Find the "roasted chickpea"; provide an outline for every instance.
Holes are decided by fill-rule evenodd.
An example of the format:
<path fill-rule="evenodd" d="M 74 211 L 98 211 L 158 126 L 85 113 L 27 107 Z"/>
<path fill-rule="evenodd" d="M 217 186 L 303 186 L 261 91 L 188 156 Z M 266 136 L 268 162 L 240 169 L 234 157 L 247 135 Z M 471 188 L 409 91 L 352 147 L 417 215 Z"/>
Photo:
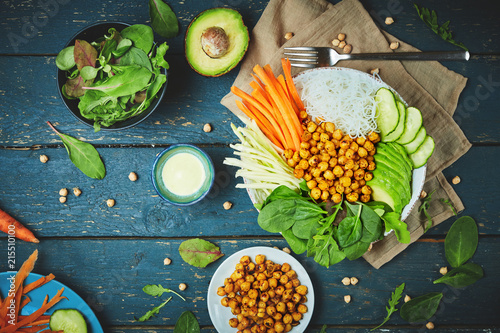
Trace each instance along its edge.
<path fill-rule="evenodd" d="M 304 169 L 303 169 L 296 167 L 294 170 L 294 177 L 295 177 L 299 179 L 303 177 L 305 173 Z"/>
<path fill-rule="evenodd" d="M 284 324 L 288 324 L 292 323 L 293 319 L 292 315 L 288 313 L 283 316 L 283 322 Z"/>
<path fill-rule="evenodd" d="M 349 187 L 351 184 L 351 179 L 348 177 L 344 176 L 339 179 L 340 181 L 340 185 L 344 187 Z"/>
<path fill-rule="evenodd" d="M 295 152 L 291 149 L 285 149 L 284 154 L 285 158 L 288 159 L 292 158 L 294 153 Z"/>
<path fill-rule="evenodd" d="M 308 286 L 303 285 L 299 285 L 300 286 L 296 287 L 296 290 L 295 291 L 301 295 L 306 295 L 308 290 L 307 287 Z"/>
<path fill-rule="evenodd" d="M 293 312 L 292 315 L 293 320 L 296 321 L 300 321 L 302 318 L 302 314 L 299 312 Z"/>
<path fill-rule="evenodd" d="M 233 292 L 234 288 L 234 284 L 233 283 L 229 283 L 224 286 L 224 291 L 228 294 L 232 292 Z"/>
<path fill-rule="evenodd" d="M 350 169 L 349 170 L 345 170 L 344 175 L 345 177 L 352 178 L 354 173 L 354 171 Z"/>
<path fill-rule="evenodd" d="M 350 187 L 353 191 L 357 190 L 360 186 L 359 187 L 359 182 L 356 180 L 355 180 L 351 182 L 351 186 Z"/>
<path fill-rule="evenodd" d="M 369 180 L 373 179 L 373 174 L 370 172 L 366 172 L 364 176 L 364 180 L 367 181 L 371 181 Z"/>
<path fill-rule="evenodd" d="M 322 201 L 326 201 L 330 198 L 330 194 L 327 190 L 323 190 L 320 197 Z"/>
<path fill-rule="evenodd" d="M 292 300 L 293 302 L 298 303 L 299 303 L 302 297 L 303 296 L 297 293 L 295 293 L 294 295 L 293 293 Z"/>
<path fill-rule="evenodd" d="M 339 129 L 336 129 L 333 133 L 332 138 L 336 140 L 341 140 L 343 136 L 343 132 Z"/>
<path fill-rule="evenodd" d="M 320 181 L 318 184 L 318 188 L 323 191 L 328 189 L 329 188 L 328 183 L 324 180 Z"/>
<path fill-rule="evenodd" d="M 312 179 L 312 175 L 309 173 L 305 173 L 303 177 L 304 180 L 308 181 Z"/>
<path fill-rule="evenodd" d="M 301 159 L 298 151 L 294 152 L 294 153 L 292 157 L 293 160 L 298 163 L 300 160 Z"/>
<path fill-rule="evenodd" d="M 225 297 L 221 299 L 221 303 L 224 307 L 228 307 L 229 305 L 229 298 L 227 297 Z"/>
<path fill-rule="evenodd" d="M 374 144 L 370 141 L 366 141 L 364 145 L 362 146 L 369 152 L 375 149 Z"/>
<path fill-rule="evenodd" d="M 235 328 L 237 327 L 239 323 L 237 318 L 231 318 L 229 321 L 229 323 L 230 327 Z"/>
<path fill-rule="evenodd" d="M 311 154 L 314 155 L 318 154 L 320 151 L 316 146 L 312 147 L 310 149 Z"/>
<path fill-rule="evenodd" d="M 319 161 L 319 160 L 318 156 L 315 155 L 311 157 L 308 161 L 309 165 L 314 167 L 318 165 Z"/>
<path fill-rule="evenodd" d="M 295 161 L 291 158 L 287 160 L 288 167 L 289 166 L 293 168 L 297 165 L 297 162 Z"/>
<path fill-rule="evenodd" d="M 224 288 L 225 287 L 219 286 L 221 287 L 218 287 L 217 291 L 217 295 L 221 296 L 225 296 L 227 294 Z"/>
<path fill-rule="evenodd" d="M 350 202 L 354 202 L 358 200 L 359 196 L 359 194 L 355 192 L 352 192 L 346 195 L 346 199 Z"/>
<path fill-rule="evenodd" d="M 354 158 L 355 154 L 354 150 L 353 150 L 350 148 L 348 148 L 345 153 L 346 158 L 350 159 L 351 161 Z"/>
<path fill-rule="evenodd" d="M 376 143 L 380 141 L 380 137 L 378 133 L 374 132 L 370 132 L 368 135 L 368 140 L 373 141 L 371 142 Z"/>
<path fill-rule="evenodd" d="M 354 169 L 355 165 L 355 164 L 354 160 L 350 159 L 348 159 L 344 166 L 346 170 L 347 169 L 350 170 Z"/>
<path fill-rule="evenodd" d="M 248 296 L 253 299 L 256 299 L 259 295 L 258 291 L 256 289 L 252 289 L 248 291 Z"/>
<path fill-rule="evenodd" d="M 331 157 L 329 161 L 329 165 L 332 169 L 333 168 L 338 164 L 338 159 L 335 157 Z"/>
<path fill-rule="evenodd" d="M 321 133 L 317 132 L 313 132 L 315 133 L 312 133 L 312 139 L 318 142 L 320 141 L 320 139 Z"/>
<path fill-rule="evenodd" d="M 300 304 L 297 306 L 297 310 L 298 312 L 303 314 L 307 312 L 308 310 L 307 306 L 304 304 Z"/>
<path fill-rule="evenodd" d="M 366 159 L 362 158 L 361 157 L 359 161 L 358 162 L 358 163 L 361 169 L 366 169 L 368 167 L 368 163 L 369 163 Z"/>
<path fill-rule="evenodd" d="M 281 301 L 276 304 L 276 308 L 277 312 L 279 312 L 283 314 L 286 312 L 286 303 L 285 303 Z"/>
<path fill-rule="evenodd" d="M 328 164 L 327 162 L 323 161 L 324 162 L 320 162 L 317 166 L 320 171 L 323 172 L 327 170 L 329 165 Z"/>
<path fill-rule="evenodd" d="M 367 168 L 367 170 L 371 171 L 375 170 L 376 166 L 375 162 L 369 162 L 369 164 Z"/>
<path fill-rule="evenodd" d="M 289 264 L 288 263 L 284 263 L 281 268 L 281 271 L 284 273 L 288 272 L 291 268 Z"/>
<path fill-rule="evenodd" d="M 336 204 L 340 203 L 342 200 L 342 195 L 340 193 L 336 193 L 332 195 L 332 201 Z"/>
<path fill-rule="evenodd" d="M 355 180 L 360 180 L 364 178 L 365 171 L 363 169 L 359 169 L 353 172 L 355 173 L 353 175 Z"/>
<path fill-rule="evenodd" d="M 303 142 L 307 142 L 307 141 L 311 140 L 312 137 L 311 132 L 307 131 L 304 131 L 301 137 L 301 139 Z"/>
<path fill-rule="evenodd" d="M 316 131 L 317 127 L 316 123 L 315 123 L 311 121 L 307 125 L 307 131 L 311 133 L 314 133 Z"/>
<path fill-rule="evenodd" d="M 237 307 L 238 305 L 238 301 L 235 299 L 233 298 L 229 300 L 228 305 L 231 309 L 233 309 Z"/>
<path fill-rule="evenodd" d="M 284 324 L 281 322 L 276 322 L 274 328 L 277 333 L 279 333 L 284 332 L 285 328 Z"/>
<path fill-rule="evenodd" d="M 346 164 L 348 159 L 347 159 L 345 155 L 341 156 L 339 156 L 337 160 L 338 160 L 338 164 L 343 165 L 345 165 Z"/>
<path fill-rule="evenodd" d="M 334 167 L 333 172 L 334 175 L 339 178 L 343 176 L 344 172 L 344 171 L 341 166 L 338 165 Z"/>
<path fill-rule="evenodd" d="M 358 151 L 357 152 L 359 156 L 359 157 L 363 158 L 367 156 L 368 155 L 368 151 L 363 147 L 359 147 Z"/>
<path fill-rule="evenodd" d="M 288 282 L 289 278 L 287 275 L 282 275 L 280 278 L 279 282 L 282 284 L 286 284 Z"/>
<path fill-rule="evenodd" d="M 371 188 L 369 187 L 371 186 L 366 185 L 361 188 L 361 192 L 366 195 L 370 195 L 372 192 Z"/>
<path fill-rule="evenodd" d="M 269 318 L 264 319 L 264 326 L 268 328 L 273 328 L 274 326 L 274 321 L 273 319 L 269 317 Z"/>
<path fill-rule="evenodd" d="M 257 265 L 259 265 L 264 264 L 264 263 L 266 260 L 266 256 L 261 254 L 259 254 L 255 257 L 255 261 Z"/>
<path fill-rule="evenodd" d="M 300 149 L 309 149 L 311 147 L 310 143 L 306 141 L 302 141 L 300 144 Z"/>
<path fill-rule="evenodd" d="M 318 142 L 316 146 L 316 147 L 320 152 L 324 150 L 325 144 L 322 142 Z"/>
<path fill-rule="evenodd" d="M 317 187 L 316 187 L 311 190 L 311 194 L 310 194 L 313 199 L 316 200 L 320 199 L 322 191 Z"/>
<path fill-rule="evenodd" d="M 325 143 L 330 140 L 330 137 L 328 133 L 321 133 L 320 137 L 320 141 L 323 143 Z"/>
<path fill-rule="evenodd" d="M 326 131 L 326 132 L 333 133 L 335 130 L 335 125 L 333 123 L 329 122 L 325 122 L 325 127 L 324 127 Z"/>
<path fill-rule="evenodd" d="M 335 176 L 331 170 L 326 170 L 323 174 L 324 178 L 327 180 L 332 180 L 336 177 Z"/>

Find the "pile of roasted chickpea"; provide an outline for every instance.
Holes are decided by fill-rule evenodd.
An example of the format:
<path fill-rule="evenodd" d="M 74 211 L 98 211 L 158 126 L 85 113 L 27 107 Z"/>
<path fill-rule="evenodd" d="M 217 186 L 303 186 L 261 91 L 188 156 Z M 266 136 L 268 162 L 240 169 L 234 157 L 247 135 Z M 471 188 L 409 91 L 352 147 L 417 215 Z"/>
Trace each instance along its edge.
<path fill-rule="evenodd" d="M 237 333 L 272 333 L 289 332 L 297 325 L 309 308 L 303 303 L 307 302 L 307 286 L 301 285 L 296 273 L 288 263 L 278 264 L 266 259 L 265 255 L 260 254 L 255 257 L 255 263 L 252 262 L 249 256 L 243 256 L 230 277 L 225 279 L 224 286 L 218 287 L 217 294 L 223 297 L 220 302 L 223 306 L 231 308 L 232 313 L 237 316 L 229 320 L 230 327 L 237 329 Z"/>
<path fill-rule="evenodd" d="M 366 138 L 362 137 L 352 138 L 348 135 L 344 135 L 340 129 L 336 129 L 334 124 L 330 122 L 322 122 L 319 126 L 311 120 L 305 120 L 303 125 L 304 131 L 301 139 L 300 150 L 295 152 L 289 148 L 284 152 L 288 165 L 294 169 L 294 177 L 305 179 L 311 192 L 312 199 L 326 201 L 332 200 L 335 204 L 341 202 L 343 194 L 349 202 L 361 201 L 366 202 L 370 201 L 372 189 L 365 183 L 373 178 L 372 172 L 375 168 L 374 155 L 376 151 L 375 144 L 381 140 L 377 132 L 370 132 Z"/>

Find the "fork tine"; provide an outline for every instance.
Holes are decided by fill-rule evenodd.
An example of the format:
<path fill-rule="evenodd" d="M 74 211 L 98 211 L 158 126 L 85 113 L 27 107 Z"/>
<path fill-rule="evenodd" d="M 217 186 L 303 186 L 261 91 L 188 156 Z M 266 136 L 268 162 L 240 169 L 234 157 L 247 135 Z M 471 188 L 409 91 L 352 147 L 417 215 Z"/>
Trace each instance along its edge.
<path fill-rule="evenodd" d="M 318 50 L 314 47 L 286 47 L 283 49 L 287 50 L 298 51 L 316 51 Z"/>
<path fill-rule="evenodd" d="M 291 63 L 292 68 L 293 67 L 306 68 L 313 68 L 317 67 L 316 65 L 307 63 L 308 64 L 300 63 Z"/>
<path fill-rule="evenodd" d="M 298 53 L 288 52 L 284 52 L 284 55 L 289 56 L 293 56 L 310 57 L 317 57 L 317 52 L 309 53 Z"/>
<path fill-rule="evenodd" d="M 317 64 L 317 58 L 290 58 L 288 59 L 292 62 L 296 62 L 313 63 Z"/>

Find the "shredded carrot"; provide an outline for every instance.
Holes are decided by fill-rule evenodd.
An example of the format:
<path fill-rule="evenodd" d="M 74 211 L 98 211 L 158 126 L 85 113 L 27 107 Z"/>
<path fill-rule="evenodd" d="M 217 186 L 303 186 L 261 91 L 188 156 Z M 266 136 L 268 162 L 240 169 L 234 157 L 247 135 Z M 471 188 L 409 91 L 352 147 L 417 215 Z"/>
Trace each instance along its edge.
<path fill-rule="evenodd" d="M 288 89 L 299 110 L 305 110 L 304 104 L 303 103 L 296 89 L 291 73 L 291 64 L 289 59 L 287 58 L 282 58 L 281 60 L 283 69 L 285 76 Z"/>
<path fill-rule="evenodd" d="M 300 111 L 297 106 L 290 94 L 288 90 L 287 83 L 286 85 L 285 78 L 281 75 L 279 75 L 277 79 L 287 97 L 287 98 L 290 102 L 291 105 L 297 116 L 298 116 Z"/>
<path fill-rule="evenodd" d="M 23 290 L 23 294 L 26 294 L 31 291 L 41 286 L 54 279 L 55 277 L 51 272 L 49 275 L 42 277 L 39 279 L 25 286 Z"/>
<path fill-rule="evenodd" d="M 25 298 L 22 301 L 20 305 L 19 311 L 21 311 L 27 304 L 31 302 L 31 301 L 30 297 L 29 297 L 25 295 L 24 294 Z"/>

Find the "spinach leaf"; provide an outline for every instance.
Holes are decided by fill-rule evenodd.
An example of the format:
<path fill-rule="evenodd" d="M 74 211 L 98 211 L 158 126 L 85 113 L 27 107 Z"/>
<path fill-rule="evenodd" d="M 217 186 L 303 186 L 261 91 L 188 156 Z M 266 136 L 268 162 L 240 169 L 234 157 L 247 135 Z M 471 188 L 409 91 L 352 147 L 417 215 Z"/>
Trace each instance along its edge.
<path fill-rule="evenodd" d="M 348 259 L 351 260 L 355 260 L 364 255 L 367 251 L 370 246 L 371 242 L 365 242 L 361 240 L 360 240 L 349 246 L 343 248 L 343 251 Z"/>
<path fill-rule="evenodd" d="M 319 221 L 320 215 L 319 218 L 317 217 L 305 220 L 297 220 L 293 225 L 291 229 L 292 229 L 293 234 L 297 237 L 301 239 L 306 239 L 306 240 L 312 237 L 316 234 L 317 230 L 320 226 Z"/>
<path fill-rule="evenodd" d="M 138 66 L 111 66 L 117 73 L 105 80 L 97 83 L 90 87 L 86 87 L 83 89 L 94 90 L 99 90 L 113 97 L 120 97 L 126 95 L 130 95 L 145 89 L 151 77 L 152 73 L 146 68 Z"/>
<path fill-rule="evenodd" d="M 445 239 L 445 255 L 450 265 L 455 268 L 460 266 L 473 256 L 476 250 L 478 242 L 478 231 L 476 223 L 472 217 L 465 216 L 456 220 L 450 229 Z"/>
<path fill-rule="evenodd" d="M 381 324 L 371 330 L 372 331 L 379 328 L 385 324 L 390 318 L 393 313 L 397 311 L 396 306 L 399 302 L 402 296 L 403 291 L 405 287 L 405 283 L 402 283 L 401 285 L 396 288 L 394 292 L 391 293 L 391 298 L 389 301 L 389 306 L 388 308 L 386 305 L 387 315 Z"/>
<path fill-rule="evenodd" d="M 382 221 L 381 217 L 377 214 L 376 210 L 379 209 L 381 210 L 381 214 L 383 215 L 384 210 L 383 206 L 371 206 L 371 207 L 361 203 L 363 207 L 360 218 L 361 218 L 363 227 L 361 241 L 370 243 L 377 240 L 382 236 L 383 232 L 383 228 Z"/>
<path fill-rule="evenodd" d="M 135 65 L 143 67 L 149 70 L 150 71 L 152 71 L 152 68 L 151 63 L 148 57 L 144 51 L 136 47 L 131 47 L 120 59 L 120 66 Z"/>
<path fill-rule="evenodd" d="M 307 249 L 307 240 L 301 239 L 295 236 L 292 230 L 290 229 L 289 229 L 282 232 L 282 235 L 287 242 L 293 252 L 297 254 L 301 254 L 305 252 Z"/>
<path fill-rule="evenodd" d="M 149 295 L 157 297 L 162 295 L 163 293 L 168 292 L 166 293 L 172 292 L 183 300 L 185 301 L 185 298 L 173 290 L 169 289 L 170 288 L 165 288 L 160 285 L 147 285 L 142 288 L 143 292 Z"/>
<path fill-rule="evenodd" d="M 463 265 L 450 271 L 445 275 L 438 279 L 433 282 L 435 284 L 442 283 L 446 284 L 455 288 L 462 288 L 472 284 L 483 277 L 484 273 L 482 267 L 476 264 L 472 263 L 467 263 Z"/>
<path fill-rule="evenodd" d="M 179 247 L 179 252 L 183 260 L 187 263 L 193 266 L 198 267 L 205 267 L 209 264 L 215 261 L 224 255 L 217 246 L 207 241 L 198 238 L 194 239 L 187 240 L 181 243 Z"/>
<path fill-rule="evenodd" d="M 79 70 L 86 66 L 90 66 L 94 67 L 97 59 L 97 50 L 91 45 L 87 42 L 83 40 L 76 40 L 74 50 L 74 60 Z"/>
<path fill-rule="evenodd" d="M 266 205 L 273 201 L 280 199 L 289 199 L 293 198 L 302 199 L 306 200 L 301 195 L 295 192 L 295 191 L 284 185 L 280 185 L 271 192 L 271 193 L 266 199 L 263 204 L 262 208 Z"/>
<path fill-rule="evenodd" d="M 328 267 L 337 263 L 341 261 L 346 257 L 345 253 L 340 250 L 338 245 L 336 241 L 333 236 L 333 231 L 332 233 L 325 235 L 319 237 L 315 236 L 315 240 L 317 239 L 321 241 L 316 245 L 314 259 L 317 263 L 323 266 L 328 268 Z"/>
<path fill-rule="evenodd" d="M 115 58 L 119 58 L 122 56 L 129 50 L 132 45 L 132 41 L 131 40 L 127 38 L 123 38 L 118 44 L 115 50 L 112 51 L 112 53 Z"/>
<path fill-rule="evenodd" d="M 175 14 L 172 10 L 169 5 L 160 0 L 149 0 L 149 12 L 151 20 L 151 24 L 155 32 L 162 36 L 166 38 L 172 38 L 176 36 L 179 31 L 179 27 L 177 18 Z"/>
<path fill-rule="evenodd" d="M 59 69 L 64 71 L 72 69 L 76 64 L 74 58 L 74 46 L 69 46 L 60 51 L 55 60 L 56 65 Z"/>
<path fill-rule="evenodd" d="M 363 229 L 362 222 L 360 218 L 361 213 L 362 209 L 362 206 L 357 206 L 357 215 L 344 218 L 339 224 L 338 229 L 339 245 L 344 248 L 353 244 L 361 239 Z"/>
<path fill-rule="evenodd" d="M 400 316 L 405 320 L 411 323 L 415 323 L 427 321 L 434 315 L 438 308 L 440 302 L 444 294 L 436 292 L 434 292 L 425 295 L 414 298 L 407 302 L 402 305 L 400 312 Z"/>
<path fill-rule="evenodd" d="M 196 318 L 192 312 L 190 311 L 184 311 L 178 319 L 175 325 L 173 333 L 200 333 L 200 329 L 199 324 Z"/>
<path fill-rule="evenodd" d="M 159 306 L 155 307 L 142 316 L 138 319 L 136 318 L 137 321 L 142 322 L 148 320 L 156 314 L 158 314 L 161 308 L 165 306 L 165 305 L 173 298 L 171 297 L 169 298 L 161 304 Z"/>
<path fill-rule="evenodd" d="M 130 39 L 133 43 L 134 46 L 142 50 L 143 50 L 147 55 L 153 46 L 154 38 L 153 30 L 149 26 L 140 24 L 136 24 L 131 26 L 127 27 L 120 32 L 122 38 Z"/>
<path fill-rule="evenodd" d="M 92 178 L 98 179 L 102 179 L 105 177 L 106 173 L 105 167 L 96 149 L 91 144 L 83 142 L 72 137 L 59 132 L 54 128 L 50 122 L 47 122 L 50 127 L 54 130 L 61 139 L 73 164 L 77 167 L 86 175 Z"/>
<path fill-rule="evenodd" d="M 407 224 L 400 220 L 400 213 L 391 212 L 383 214 L 382 218 L 385 223 L 385 230 L 388 232 L 393 229 L 399 242 L 407 244 L 410 243 L 411 239 L 410 233 L 407 228 Z"/>

